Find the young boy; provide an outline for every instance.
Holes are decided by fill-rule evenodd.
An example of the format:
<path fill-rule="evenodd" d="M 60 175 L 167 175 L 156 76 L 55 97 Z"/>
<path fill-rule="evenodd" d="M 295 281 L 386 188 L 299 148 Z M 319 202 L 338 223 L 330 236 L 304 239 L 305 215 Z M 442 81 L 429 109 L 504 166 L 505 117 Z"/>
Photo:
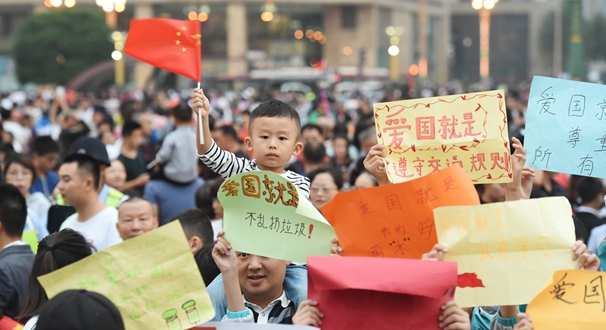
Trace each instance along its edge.
<path fill-rule="evenodd" d="M 291 262 L 234 251 L 227 240 L 223 236 L 225 232 L 219 232 L 218 240 L 212 252 L 213 258 L 223 277 L 225 291 L 227 302 L 227 312 L 221 321 L 226 322 L 267 324 L 272 323 L 306 325 L 320 325 L 321 314 L 312 301 L 307 300 L 301 303 L 297 312 L 294 302 L 290 300 L 284 289 L 284 283 L 286 268 Z"/>
<path fill-rule="evenodd" d="M 272 100 L 262 103 L 252 112 L 249 125 L 250 136 L 244 139 L 245 148 L 249 151 L 253 151 L 257 159 L 249 160 L 237 157 L 232 153 L 220 149 L 212 140 L 209 125 L 209 115 L 210 105 L 208 100 L 201 89 L 195 89 L 192 107 L 196 113 L 201 110 L 203 125 L 204 143 L 200 144 L 199 129 L 196 130 L 198 156 L 206 165 L 225 179 L 242 172 L 262 170 L 271 171 L 281 175 L 294 184 L 306 198 L 309 198 L 309 190 L 310 184 L 309 179 L 296 173 L 285 170 L 285 166 L 292 155 L 297 155 L 301 152 L 303 147 L 302 143 L 298 142 L 301 128 L 299 115 L 292 107 L 278 100 Z"/>

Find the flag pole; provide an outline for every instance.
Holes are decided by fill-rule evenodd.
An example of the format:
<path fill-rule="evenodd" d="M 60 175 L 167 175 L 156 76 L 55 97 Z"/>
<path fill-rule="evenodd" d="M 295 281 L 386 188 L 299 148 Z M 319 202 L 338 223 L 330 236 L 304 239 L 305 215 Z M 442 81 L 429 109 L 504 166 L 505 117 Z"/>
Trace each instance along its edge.
<path fill-rule="evenodd" d="M 199 137 L 200 145 L 202 145 L 205 143 L 204 140 L 204 133 L 202 119 L 202 115 L 201 110 L 203 109 L 199 109 L 198 112 L 198 121 Z M 197 86 L 199 90 L 201 85 L 199 81 L 198 82 Z"/>

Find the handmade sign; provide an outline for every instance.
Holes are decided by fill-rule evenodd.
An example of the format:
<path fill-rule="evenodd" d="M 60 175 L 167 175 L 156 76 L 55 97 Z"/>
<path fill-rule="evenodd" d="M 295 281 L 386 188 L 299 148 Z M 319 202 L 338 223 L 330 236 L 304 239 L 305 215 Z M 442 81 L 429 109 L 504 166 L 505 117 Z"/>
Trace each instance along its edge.
<path fill-rule="evenodd" d="M 553 280 L 549 280 L 549 285 L 540 292 L 530 303 L 527 308 L 527 313 L 531 316 L 534 329 L 539 330 L 571 330 L 602 329 L 606 328 L 606 302 L 605 295 L 606 274 L 602 272 L 579 270 L 559 270 L 553 274 Z"/>
<path fill-rule="evenodd" d="M 188 329 L 211 319 L 215 313 L 200 273 L 192 254 L 179 221 L 174 221 L 166 225 L 142 235 L 106 249 L 75 263 L 38 278 L 49 298 L 69 289 L 84 289 L 101 293 L 113 302 L 119 309 L 127 329 L 171 330 Z"/>
<path fill-rule="evenodd" d="M 305 263 L 308 256 L 317 255 L 329 255 L 332 246 L 331 241 L 336 235 L 332 227 L 306 197 L 299 198 L 299 193 L 294 185 L 285 178 L 272 172 L 264 171 L 258 171 L 238 174 L 226 180 L 220 187 L 218 197 L 224 209 L 223 224 L 226 238 L 235 250 L 273 258 Z"/>
<path fill-rule="evenodd" d="M 459 267 L 459 283 L 454 298 L 461 307 L 510 305 L 527 304 L 542 287 L 546 279 L 556 270 L 576 267 L 576 263 L 572 260 L 572 248 L 575 238 L 575 232 L 570 204 L 565 197 L 549 197 L 537 199 L 487 204 L 479 206 L 441 207 L 434 210 L 435 223 L 439 243 L 447 247 L 448 251 L 443 260 L 458 262 Z"/>
<path fill-rule="evenodd" d="M 407 181 L 426 175 L 455 164 L 464 168 L 474 183 L 503 183 L 512 181 L 512 174 L 505 104 L 503 90 L 475 93 L 373 104 L 374 110 L 378 142 L 386 147 L 384 151 L 387 155 L 385 161 L 388 178 L 394 183 Z"/>
<path fill-rule="evenodd" d="M 420 259 L 423 253 L 429 252 L 437 242 L 436 232 L 433 217 L 433 209 L 438 206 L 457 205 L 479 205 L 478 195 L 464 170 L 456 165 L 409 182 L 350 191 L 337 194 L 333 200 L 322 208 L 322 212 L 334 227 L 342 247 L 344 256 L 361 256 Z"/>
<path fill-rule="evenodd" d="M 457 278 L 457 263 L 383 258 L 343 257 L 309 257 L 308 262 L 308 298 L 318 302 L 318 306 L 323 314 L 321 329 L 325 330 L 370 329 L 439 329 L 439 317 L 442 312 L 440 308 L 444 303 L 451 299 L 450 295 L 455 289 Z"/>
<path fill-rule="evenodd" d="M 546 77 L 535 76 L 532 82 L 528 104 L 524 143 L 527 151 L 527 164 L 538 169 L 602 178 L 606 177 L 606 169 L 603 165 L 606 161 L 606 100 L 603 96 L 606 92 L 606 86 Z"/>

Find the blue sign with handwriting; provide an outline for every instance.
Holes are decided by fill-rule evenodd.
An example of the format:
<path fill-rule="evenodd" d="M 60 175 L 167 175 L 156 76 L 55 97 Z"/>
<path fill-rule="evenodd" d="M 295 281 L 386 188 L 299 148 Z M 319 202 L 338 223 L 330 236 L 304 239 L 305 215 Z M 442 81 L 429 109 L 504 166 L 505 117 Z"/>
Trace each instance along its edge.
<path fill-rule="evenodd" d="M 579 175 L 606 178 L 606 86 L 602 85 L 537 76 L 532 81 L 528 104 L 524 143 L 526 150 L 527 162 L 532 168 Z"/>

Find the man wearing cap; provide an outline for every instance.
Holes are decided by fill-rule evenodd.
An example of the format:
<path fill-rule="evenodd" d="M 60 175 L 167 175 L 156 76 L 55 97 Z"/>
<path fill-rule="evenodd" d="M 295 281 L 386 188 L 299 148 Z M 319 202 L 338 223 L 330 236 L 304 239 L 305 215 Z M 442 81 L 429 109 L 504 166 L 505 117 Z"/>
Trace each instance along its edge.
<path fill-rule="evenodd" d="M 98 196 L 100 177 L 100 170 L 99 163 L 89 155 L 76 153 L 67 157 L 59 169 L 60 180 L 57 186 L 67 203 L 73 205 L 77 213 L 71 215 L 62 223 L 60 229 L 70 228 L 81 233 L 98 251 L 122 242 L 116 226 L 118 219 L 118 211 L 113 207 L 106 206 L 99 201 Z"/>
<path fill-rule="evenodd" d="M 98 193 L 99 200 L 105 205 L 117 208 L 124 200 L 129 198 L 121 192 L 115 189 L 110 187 L 103 181 L 105 169 L 111 165 L 106 148 L 99 139 L 88 137 L 81 137 L 74 142 L 70 147 L 68 155 L 77 153 L 90 155 L 99 162 L 101 173 L 100 189 Z M 66 205 L 62 195 L 57 195 L 57 205 Z"/>

